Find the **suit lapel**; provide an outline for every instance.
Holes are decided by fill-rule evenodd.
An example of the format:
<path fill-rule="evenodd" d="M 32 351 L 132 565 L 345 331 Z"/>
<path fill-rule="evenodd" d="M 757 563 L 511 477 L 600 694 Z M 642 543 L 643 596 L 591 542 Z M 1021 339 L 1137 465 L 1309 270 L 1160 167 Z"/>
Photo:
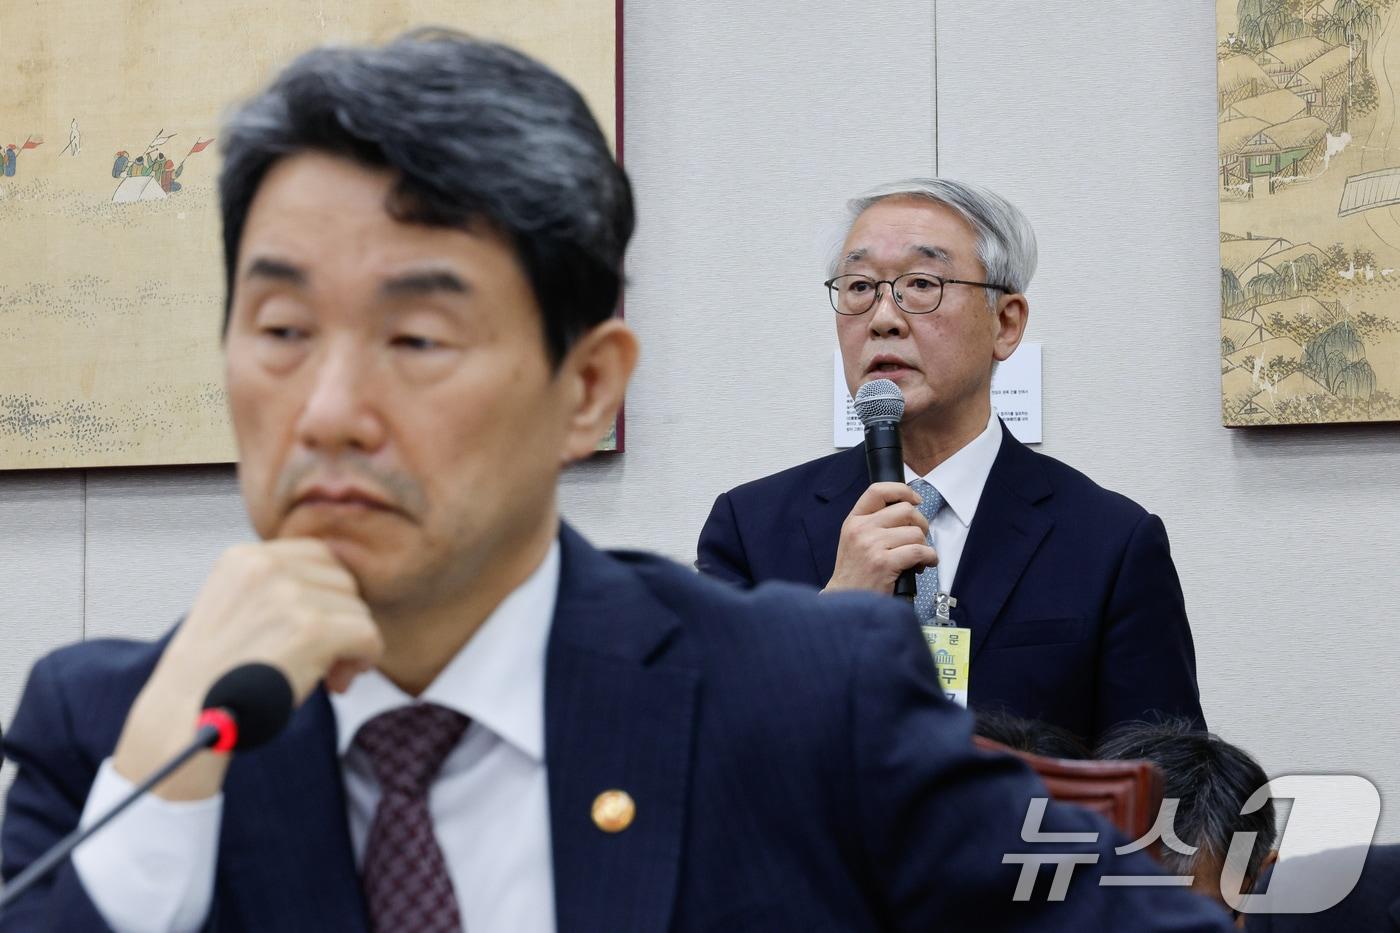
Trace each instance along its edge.
<path fill-rule="evenodd" d="M 624 560 L 599 553 L 565 525 L 561 530 L 562 559 L 560 590 L 546 661 L 545 730 L 557 921 L 561 933 L 601 930 L 664 930 L 671 927 L 685 830 L 690 753 L 695 723 L 698 673 L 683 661 L 683 648 L 676 645 L 680 622 L 670 608 L 659 601 Z M 635 802 L 635 820 L 622 832 L 606 833 L 596 827 L 590 813 L 596 796 L 607 790 L 624 790 Z"/>
<path fill-rule="evenodd" d="M 865 451 L 863 443 L 835 456 L 815 484 L 813 491 L 817 502 L 814 508 L 804 512 L 802 520 L 813 562 L 817 587 L 825 586 L 834 572 L 841 527 L 860 496 L 869 485 L 868 468 L 865 461 Z"/>
<path fill-rule="evenodd" d="M 953 619 L 972 630 L 971 658 L 976 657 L 1011 594 L 1054 522 L 1037 504 L 1051 495 L 1051 488 L 1034 460 L 1034 455 L 1003 427 L 1003 440 L 971 525 L 951 594 L 958 602 Z"/>
<path fill-rule="evenodd" d="M 216 891 L 216 914 L 237 916 L 239 930 L 321 929 L 360 933 L 368 929 L 360 882 L 349 835 L 345 797 L 336 746 L 333 713 L 324 691 L 319 689 L 300 708 L 283 734 L 264 748 L 236 757 L 224 785 L 225 806 L 221 835 L 221 851 L 227 882 Z"/>

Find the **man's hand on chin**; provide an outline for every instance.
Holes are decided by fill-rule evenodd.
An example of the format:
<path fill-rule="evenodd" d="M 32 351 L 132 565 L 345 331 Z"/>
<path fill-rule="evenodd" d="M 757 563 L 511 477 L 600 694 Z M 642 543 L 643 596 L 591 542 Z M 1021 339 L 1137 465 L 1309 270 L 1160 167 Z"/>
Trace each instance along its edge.
<path fill-rule="evenodd" d="M 128 716 L 112 761 L 118 773 L 131 782 L 140 782 L 192 740 L 202 700 L 215 679 L 237 665 L 252 662 L 271 663 L 288 677 L 298 706 L 323 678 L 331 690 L 343 691 L 357 675 L 373 666 L 384 649 L 381 636 L 350 572 L 335 557 L 327 545 L 318 539 L 298 538 L 239 545 L 225 552 L 207 579 L 189 615 L 180 626 Z M 228 756 L 204 752 L 155 789 L 158 795 L 169 800 L 204 800 L 220 791 Z"/>

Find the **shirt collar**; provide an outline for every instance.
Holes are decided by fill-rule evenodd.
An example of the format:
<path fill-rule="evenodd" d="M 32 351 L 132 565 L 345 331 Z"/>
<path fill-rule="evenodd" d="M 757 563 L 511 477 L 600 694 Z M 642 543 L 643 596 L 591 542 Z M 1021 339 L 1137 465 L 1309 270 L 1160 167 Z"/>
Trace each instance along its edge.
<path fill-rule="evenodd" d="M 329 695 L 336 719 L 338 753 L 345 755 L 362 724 L 382 713 L 417 702 L 430 702 L 458 711 L 540 763 L 544 757 L 544 678 L 545 656 L 556 603 L 560 572 L 560 545 L 557 537 L 541 564 L 526 581 L 508 595 L 416 701 L 375 668 L 357 677 L 345 693 Z"/>
<path fill-rule="evenodd" d="M 992 467 L 1002 443 L 1002 434 L 998 417 L 994 410 L 983 432 L 922 478 L 940 493 L 958 521 L 965 528 L 970 526 Z M 906 463 L 904 470 L 906 483 L 920 477 Z"/>

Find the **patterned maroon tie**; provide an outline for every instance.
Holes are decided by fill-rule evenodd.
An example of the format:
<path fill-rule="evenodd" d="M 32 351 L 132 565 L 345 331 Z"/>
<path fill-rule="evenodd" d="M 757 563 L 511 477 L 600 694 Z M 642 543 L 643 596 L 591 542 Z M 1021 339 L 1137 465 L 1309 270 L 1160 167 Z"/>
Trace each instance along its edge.
<path fill-rule="evenodd" d="M 470 720 L 455 711 L 432 704 L 417 704 L 388 711 L 366 722 L 356 734 L 355 743 L 367 753 L 382 793 L 369 833 L 363 864 L 363 881 L 372 927 L 378 933 L 459 933 L 463 928 L 450 876 L 435 835 L 428 806 L 428 789 L 448 754 L 458 743 Z"/>

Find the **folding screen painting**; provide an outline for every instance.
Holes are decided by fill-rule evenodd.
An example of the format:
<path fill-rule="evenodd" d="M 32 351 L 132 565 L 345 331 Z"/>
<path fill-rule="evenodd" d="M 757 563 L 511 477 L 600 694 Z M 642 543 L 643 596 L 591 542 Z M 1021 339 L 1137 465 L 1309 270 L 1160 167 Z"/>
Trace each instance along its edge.
<path fill-rule="evenodd" d="M 1400 166 L 1400 134 L 1392 141 L 1400 90 L 1400 5 L 1393 0 L 1218 0 L 1218 190 L 1220 201 L 1222 412 L 1226 426 L 1400 420 Z"/>
<path fill-rule="evenodd" d="M 223 295 L 216 190 L 219 119 L 231 103 L 252 94 L 302 49 L 329 42 L 383 42 L 412 25 L 444 25 L 512 44 L 552 65 L 581 89 L 610 139 L 617 139 L 619 0 L 525 0 L 487 4 L 432 0 L 333 4 L 306 0 L 192 4 L 175 0 L 48 0 L 43 4 L 0 3 L 0 469 L 229 462 L 235 455 L 226 415 L 219 342 Z"/>

